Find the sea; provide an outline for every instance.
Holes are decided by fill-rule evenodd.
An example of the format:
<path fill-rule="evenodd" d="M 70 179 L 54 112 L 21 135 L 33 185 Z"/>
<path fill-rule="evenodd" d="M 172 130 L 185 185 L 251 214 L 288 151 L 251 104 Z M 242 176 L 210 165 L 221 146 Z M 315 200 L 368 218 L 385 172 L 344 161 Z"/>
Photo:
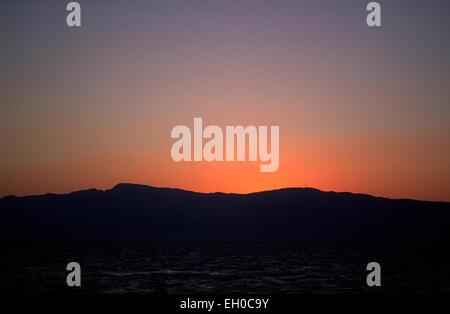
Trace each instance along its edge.
<path fill-rule="evenodd" d="M 450 292 L 450 255 L 448 247 L 424 245 L 377 245 L 316 243 L 312 244 L 289 241 L 272 241 L 250 240 L 166 241 L 146 240 L 134 241 L 10 241 L 2 244 L 2 252 L 0 262 L 0 293 L 5 294 L 64 294 L 68 293 L 91 294 L 412 294 L 441 294 Z M 81 286 L 74 289 L 67 286 L 66 279 L 70 272 L 66 268 L 69 262 L 77 262 L 80 266 Z M 367 286 L 367 277 L 371 271 L 365 268 L 370 261 L 380 264 L 380 286 Z"/>

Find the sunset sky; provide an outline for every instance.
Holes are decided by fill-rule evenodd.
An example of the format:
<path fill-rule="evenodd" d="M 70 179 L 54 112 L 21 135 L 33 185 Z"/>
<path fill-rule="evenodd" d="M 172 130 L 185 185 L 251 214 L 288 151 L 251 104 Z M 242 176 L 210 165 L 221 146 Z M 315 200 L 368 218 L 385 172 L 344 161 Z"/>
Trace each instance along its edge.
<path fill-rule="evenodd" d="M 366 0 L 218 1 L 79 1 L 82 9 L 82 28 L 71 28 L 66 25 L 66 1 L 0 1 L 0 129 L 1 133 L 0 196 L 69 192 L 88 188 L 109 189 L 120 181 L 209 192 L 221 191 L 242 193 L 286 187 L 313 187 L 325 190 L 357 192 L 387 197 L 450 201 L 450 1 L 382 1 L 382 28 L 369 28 L 366 24 Z M 280 164 L 277 172 L 261 174 L 258 162 L 174 162 L 171 158 L 171 129 L 179 124 L 193 128 L 193 117 L 202 117 L 204 126 L 211 125 L 278 125 L 280 129 Z"/>

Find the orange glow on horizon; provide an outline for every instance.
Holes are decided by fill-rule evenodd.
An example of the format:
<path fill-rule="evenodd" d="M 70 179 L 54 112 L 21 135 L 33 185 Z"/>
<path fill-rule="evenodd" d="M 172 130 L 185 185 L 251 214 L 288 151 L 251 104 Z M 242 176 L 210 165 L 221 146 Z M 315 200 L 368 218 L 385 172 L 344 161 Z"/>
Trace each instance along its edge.
<path fill-rule="evenodd" d="M 416 148 L 402 138 L 393 137 L 388 141 L 383 137 L 354 136 L 343 139 L 312 137 L 308 139 L 306 135 L 297 139 L 281 138 L 280 151 L 280 165 L 278 171 L 271 173 L 259 173 L 260 162 L 175 162 L 171 160 L 168 145 L 165 155 L 162 151 L 149 153 L 141 152 L 125 154 L 114 158 L 101 155 L 83 160 L 72 160 L 71 164 L 61 163 L 52 165 L 39 171 L 23 172 L 22 176 L 10 177 L 10 181 L 1 186 L 2 195 L 13 194 L 23 195 L 49 193 L 63 193 L 90 188 L 109 189 L 118 183 L 132 183 L 163 187 L 180 188 L 200 192 L 247 193 L 289 187 L 311 187 L 329 191 L 364 193 L 386 197 L 449 201 L 450 197 L 446 188 L 436 189 L 441 180 L 450 180 L 438 168 L 426 163 L 428 157 L 426 153 L 422 155 L 413 152 Z M 416 165 L 425 165 L 424 169 L 413 174 L 408 170 Z M 385 148 L 374 153 L 373 146 L 381 144 Z M 424 152 L 426 147 L 433 144 L 423 138 Z M 429 184 L 429 188 L 424 188 L 422 183 L 423 177 Z M 21 180 L 24 178 L 34 178 L 31 180 Z"/>

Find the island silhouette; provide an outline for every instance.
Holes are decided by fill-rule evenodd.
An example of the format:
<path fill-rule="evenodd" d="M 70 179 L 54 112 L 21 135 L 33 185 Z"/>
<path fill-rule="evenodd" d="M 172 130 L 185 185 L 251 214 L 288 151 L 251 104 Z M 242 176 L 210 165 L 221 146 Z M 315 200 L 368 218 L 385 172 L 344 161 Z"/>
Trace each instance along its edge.
<path fill-rule="evenodd" d="M 369 195 L 344 192 L 326 192 L 311 188 L 289 188 L 245 194 L 201 193 L 171 188 L 161 188 L 135 184 L 121 183 L 108 190 L 89 189 L 65 194 L 50 194 L 23 197 L 7 196 L 0 199 L 0 234 L 3 240 L 44 239 L 246 239 L 278 239 L 311 242 L 403 243 L 447 244 L 450 237 L 450 203 L 376 197 Z"/>

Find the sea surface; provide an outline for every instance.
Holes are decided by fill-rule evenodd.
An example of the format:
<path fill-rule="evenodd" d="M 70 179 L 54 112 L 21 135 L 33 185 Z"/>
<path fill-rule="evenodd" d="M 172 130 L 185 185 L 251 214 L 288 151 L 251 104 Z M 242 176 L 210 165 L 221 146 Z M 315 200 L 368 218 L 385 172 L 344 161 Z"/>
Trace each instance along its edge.
<path fill-rule="evenodd" d="M 127 241 L 13 242 L 3 243 L 0 264 L 0 292 L 16 294 L 41 294 L 64 293 L 99 294 L 183 294 L 187 293 L 262 294 L 383 294 L 414 293 L 425 294 L 450 292 L 450 255 L 448 247 L 385 245 L 331 244 L 308 244 L 284 241 Z M 366 265 L 373 260 L 381 265 L 381 287 L 368 287 L 366 283 Z M 66 286 L 67 264 L 75 261 L 81 265 L 81 288 L 70 288 Z"/>

